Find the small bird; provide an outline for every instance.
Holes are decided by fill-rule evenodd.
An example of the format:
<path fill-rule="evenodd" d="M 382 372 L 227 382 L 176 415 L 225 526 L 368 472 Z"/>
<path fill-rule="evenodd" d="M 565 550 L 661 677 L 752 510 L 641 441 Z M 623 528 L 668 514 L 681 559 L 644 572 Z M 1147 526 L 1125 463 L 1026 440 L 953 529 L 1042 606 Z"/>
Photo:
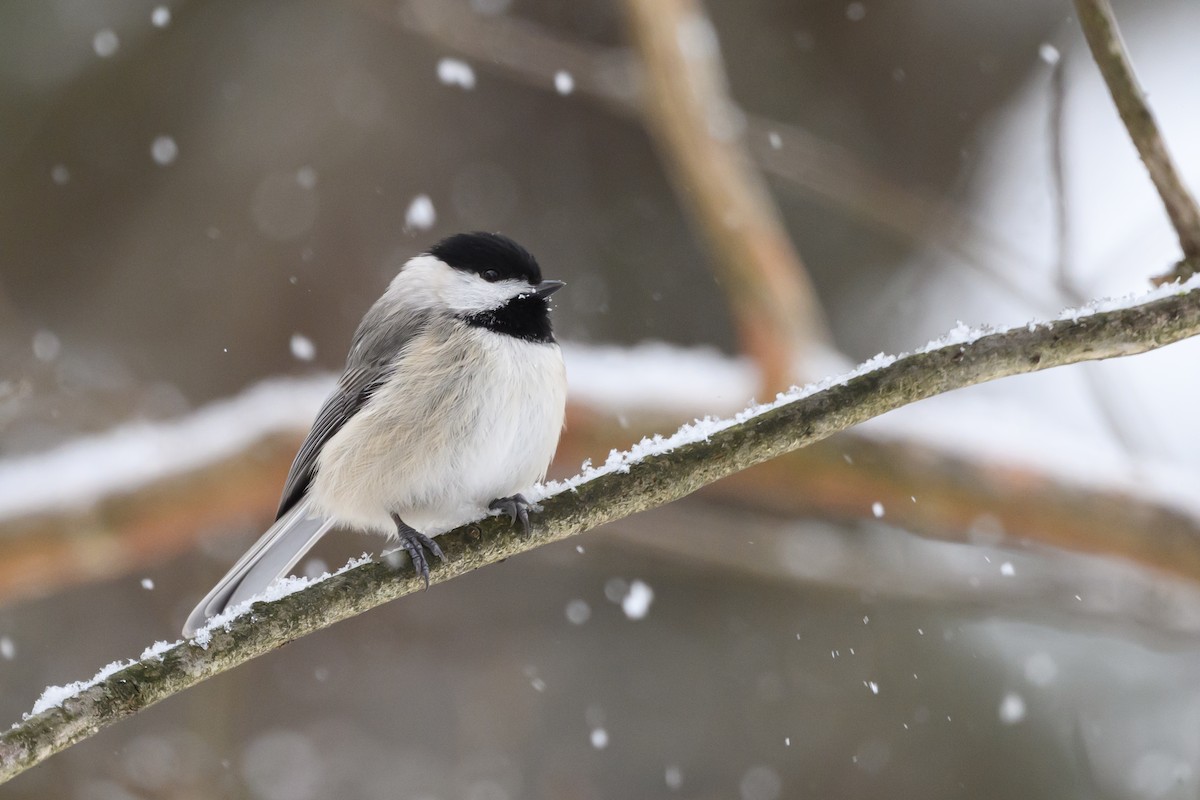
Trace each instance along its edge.
<path fill-rule="evenodd" d="M 193 610 L 182 631 L 190 638 L 208 618 L 259 593 L 284 574 L 335 524 L 397 538 L 428 587 L 429 555 L 445 560 L 439 545 L 422 531 L 442 532 L 492 509 L 529 528 L 529 503 L 519 492 L 544 477 L 563 428 L 567 385 L 561 351 L 552 333 L 548 298 L 565 284 L 544 279 L 533 255 L 501 234 L 478 232 L 452 235 L 406 263 L 365 315 L 354 336 L 343 374 L 321 409 L 289 470 L 275 522 Z"/>

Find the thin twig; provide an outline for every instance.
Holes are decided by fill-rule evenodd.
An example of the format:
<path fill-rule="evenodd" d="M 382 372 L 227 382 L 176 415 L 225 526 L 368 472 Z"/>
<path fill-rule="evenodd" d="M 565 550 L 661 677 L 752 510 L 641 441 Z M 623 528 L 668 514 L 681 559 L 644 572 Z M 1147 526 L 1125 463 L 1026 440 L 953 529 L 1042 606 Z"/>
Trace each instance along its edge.
<path fill-rule="evenodd" d="M 1154 279 L 1160 283 L 1188 277 L 1200 268 L 1200 209 L 1179 174 L 1135 75 L 1108 0 L 1074 0 L 1080 23 L 1094 58 L 1113 98 L 1121 118 L 1158 192 L 1180 241 L 1184 258 L 1172 272 Z"/>
<path fill-rule="evenodd" d="M 1051 181 L 1054 206 L 1055 230 L 1057 247 L 1056 262 L 1056 282 L 1062 295 L 1075 291 L 1072 279 L 1070 240 L 1071 236 L 1067 194 L 1065 134 L 1066 91 L 1065 82 L 1065 60 L 1060 57 L 1051 65 L 1050 104 L 1048 119 L 1048 131 L 1050 150 Z"/>
<path fill-rule="evenodd" d="M 1200 290 L 1192 289 L 1127 308 L 1015 329 L 897 359 L 891 363 L 754 414 L 705 438 L 627 464 L 627 471 L 608 472 L 547 498 L 528 538 L 495 518 L 442 535 L 447 561 L 433 568 L 430 579 L 437 584 L 484 566 L 687 495 L 716 480 L 820 440 L 866 420 L 933 395 L 1011 375 L 1034 372 L 1063 365 L 1148 351 L 1200 333 Z M 0 736 L 0 781 L 11 778 L 74 743 L 169 696 L 293 640 L 421 588 L 422 582 L 406 570 L 402 573 L 374 561 L 275 601 L 254 604 L 251 612 L 214 631 L 206 647 L 188 641 L 126 667 L 50 709 L 30 716 Z M 1164 554 L 1172 562 L 1200 562 L 1200 549 L 1192 545 Z"/>

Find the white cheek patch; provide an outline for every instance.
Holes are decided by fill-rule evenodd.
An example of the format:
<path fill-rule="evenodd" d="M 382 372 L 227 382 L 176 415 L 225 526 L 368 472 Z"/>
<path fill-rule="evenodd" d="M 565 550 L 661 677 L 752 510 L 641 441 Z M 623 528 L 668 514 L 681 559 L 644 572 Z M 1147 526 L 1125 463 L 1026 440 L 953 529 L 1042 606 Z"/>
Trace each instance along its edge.
<path fill-rule="evenodd" d="M 429 255 L 422 255 L 410 259 L 393 279 L 386 292 L 399 304 L 410 307 L 423 308 L 435 308 L 441 306 L 441 284 L 450 268 L 438 259 Z"/>
<path fill-rule="evenodd" d="M 477 275 L 459 270 L 451 270 L 453 275 L 445 289 L 443 298 L 450 309 L 457 313 L 469 313 L 485 311 L 498 308 L 514 297 L 530 291 L 529 283 L 516 280 L 507 280 L 490 283 Z"/>
<path fill-rule="evenodd" d="M 530 292 L 531 288 L 528 283 L 518 280 L 507 280 L 491 283 L 474 273 L 452 268 L 434 256 L 422 255 L 410 259 L 392 282 L 388 290 L 400 302 L 410 307 L 433 308 L 444 308 L 455 314 L 470 314 L 499 308 L 514 297 Z"/>

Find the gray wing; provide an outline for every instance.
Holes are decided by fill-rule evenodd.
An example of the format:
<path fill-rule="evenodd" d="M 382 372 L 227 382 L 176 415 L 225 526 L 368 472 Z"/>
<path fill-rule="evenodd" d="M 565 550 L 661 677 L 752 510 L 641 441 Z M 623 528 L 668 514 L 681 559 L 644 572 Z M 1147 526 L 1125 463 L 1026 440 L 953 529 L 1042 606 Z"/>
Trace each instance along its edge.
<path fill-rule="evenodd" d="M 282 495 L 276 519 L 282 518 L 304 495 L 312 479 L 318 455 L 325 444 L 365 403 L 371 394 L 386 377 L 385 370 L 370 370 L 358 369 L 343 373 L 334 392 L 325 402 L 318 414 L 317 418 L 292 463 Z"/>
<path fill-rule="evenodd" d="M 326 400 L 290 468 L 277 513 L 277 521 L 301 500 L 310 485 L 321 449 L 366 402 L 377 388 L 393 374 L 396 357 L 407 344 L 426 327 L 427 317 L 395 308 L 395 301 L 389 304 L 387 293 L 366 314 L 355 335 L 345 370 L 331 396 Z"/>

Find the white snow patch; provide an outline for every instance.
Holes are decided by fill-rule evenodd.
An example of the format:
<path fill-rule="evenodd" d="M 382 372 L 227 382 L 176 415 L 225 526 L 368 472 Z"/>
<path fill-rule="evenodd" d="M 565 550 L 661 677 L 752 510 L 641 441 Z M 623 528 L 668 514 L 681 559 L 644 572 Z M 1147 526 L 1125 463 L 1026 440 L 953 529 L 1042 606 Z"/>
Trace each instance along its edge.
<path fill-rule="evenodd" d="M 1000 571 L 1001 575 L 1006 576 L 1006 577 L 1015 575 L 1015 568 L 1012 562 L 1006 561 L 1001 564 Z"/>
<path fill-rule="evenodd" d="M 113 30 L 107 28 L 99 31 L 93 36 L 93 50 L 100 58 L 107 58 L 113 56 L 119 48 L 120 43 L 119 38 Z"/>
<path fill-rule="evenodd" d="M 32 340 L 32 348 L 35 358 L 43 363 L 47 363 L 56 359 L 61 351 L 61 340 L 51 331 L 43 329 L 36 332 Z"/>
<path fill-rule="evenodd" d="M 16 650 L 13 640 L 8 636 L 0 636 L 0 657 L 7 661 L 11 661 L 15 658 Z"/>
<path fill-rule="evenodd" d="M 1023 670 L 1026 680 L 1035 686 L 1044 687 L 1052 683 L 1058 675 L 1058 666 L 1054 656 L 1044 651 L 1040 651 L 1030 655 L 1025 661 Z"/>
<path fill-rule="evenodd" d="M 0 461 L 0 519 L 66 508 L 83 508 L 105 496 L 133 490 L 145 484 L 194 469 L 236 453 L 265 435 L 307 427 L 335 382 L 330 375 L 301 379 L 274 379 L 263 382 L 229 400 L 220 401 L 180 419 L 164 422 L 131 422 L 101 434 L 81 438 L 47 451 Z"/>
<path fill-rule="evenodd" d="M 64 185 L 70 181 L 70 172 L 67 166 L 63 164 L 56 164 L 51 169 L 51 178 L 54 183 L 59 186 Z"/>
<path fill-rule="evenodd" d="M 164 654 L 178 645 L 182 644 L 182 640 L 178 640 L 171 642 L 161 640 L 155 642 L 144 650 L 138 660 L 143 661 L 152 658 L 157 658 L 160 662 Z"/>
<path fill-rule="evenodd" d="M 95 686 L 122 669 L 152 658 L 161 661 L 165 653 L 182 644 L 182 641 L 169 642 L 159 640 L 144 650 L 138 659 L 120 660 L 112 662 L 101 669 L 90 679 L 73 682 L 64 686 L 48 686 L 35 703 L 30 712 L 23 715 L 24 720 L 48 710 L 60 706 L 66 701 Z"/>
<path fill-rule="evenodd" d="M 64 686 L 48 686 L 34 704 L 30 713 L 22 718 L 34 716 L 55 707 L 61 706 L 63 702 L 90 688 L 119 670 L 136 662 L 131 661 L 114 661 L 104 667 L 91 679 L 86 681 L 76 681 Z"/>
<path fill-rule="evenodd" d="M 574 599 L 567 604 L 565 612 L 568 620 L 575 625 L 582 625 L 590 619 L 591 613 L 591 609 L 588 603 L 582 599 Z"/>
<path fill-rule="evenodd" d="M 251 606 L 259 602 L 273 602 L 305 589 L 311 586 L 342 574 L 373 561 L 369 554 L 364 553 L 350 561 L 333 573 L 326 572 L 313 578 L 289 576 L 277 580 L 257 594 L 215 616 L 209 618 L 203 627 L 197 630 L 191 641 L 206 650 L 214 632 L 220 629 L 228 631 L 235 620 L 250 611 Z"/>
<path fill-rule="evenodd" d="M 412 230 L 429 230 L 436 222 L 436 211 L 431 198 L 423 193 L 414 197 L 407 209 L 405 217 L 405 227 Z"/>
<path fill-rule="evenodd" d="M 654 597 L 654 592 L 649 585 L 640 580 L 634 580 L 629 586 L 628 591 L 621 602 L 623 612 L 630 620 L 639 620 L 644 618 L 647 614 Z"/>
<path fill-rule="evenodd" d="M 567 369 L 571 399 L 611 412 L 634 411 L 695 412 L 731 413 L 742 407 L 747 399 L 753 395 L 759 383 L 759 372 L 749 359 L 728 357 L 711 348 L 684 348 L 659 342 L 644 342 L 629 348 L 568 343 L 561 345 Z"/>
<path fill-rule="evenodd" d="M 877 682 L 873 681 L 863 681 L 864 686 L 865 686 L 870 690 L 873 695 L 879 695 L 879 686 Z"/>
<path fill-rule="evenodd" d="M 556 91 L 561 95 L 565 96 L 572 93 L 575 85 L 573 76 L 568 72 L 564 70 L 558 70 L 554 77 L 554 83 Z"/>
<path fill-rule="evenodd" d="M 879 519 L 883 517 L 885 512 L 884 506 L 881 502 L 877 501 L 872 504 L 872 513 L 875 518 Z"/>
<path fill-rule="evenodd" d="M 626 451 L 611 450 L 604 464 L 597 468 L 585 462 L 579 475 L 562 481 L 552 481 L 534 488 L 526 496 L 537 501 L 561 491 L 573 490 L 584 483 L 610 473 L 627 473 L 632 466 L 648 458 L 666 453 L 684 445 L 708 440 L 714 435 L 735 425 L 746 422 L 778 408 L 835 386 L 842 385 L 859 376 L 878 370 L 895 362 L 898 357 L 881 353 L 840 376 L 829 378 L 781 393 L 771 403 L 753 404 L 730 417 L 722 418 L 709 416 L 681 426 L 675 433 L 669 436 L 658 434 L 646 437 Z"/>
<path fill-rule="evenodd" d="M 302 334 L 297 332 L 292 335 L 290 339 L 290 349 L 294 358 L 301 361 L 312 361 L 315 357 L 316 353 L 316 349 L 312 340 Z"/>
<path fill-rule="evenodd" d="M 178 155 L 178 147 L 175 141 L 171 136 L 165 135 L 160 135 L 153 140 L 150 150 L 152 158 L 155 162 L 161 166 L 166 166 L 174 162 Z"/>
<path fill-rule="evenodd" d="M 52 708 L 61 706 L 64 701 L 75 696 L 99 682 L 114 672 L 132 662 L 112 662 L 94 676 L 91 681 L 78 681 L 62 686 L 48 686 L 34 703 L 30 713 L 23 715 L 23 719 L 37 715 Z"/>
<path fill-rule="evenodd" d="M 592 746 L 596 749 L 601 750 L 606 748 L 609 742 L 609 737 L 605 728 L 594 728 L 590 734 L 590 739 Z"/>
<path fill-rule="evenodd" d="M 155 589 L 155 585 L 154 581 L 150 578 L 143 578 L 140 582 L 141 587 L 148 591 Z"/>
<path fill-rule="evenodd" d="M 471 66 L 464 61 L 452 58 L 441 58 L 437 65 L 437 73 L 439 81 L 446 85 L 456 85 L 465 90 L 472 90 L 475 85 L 475 74 Z"/>
<path fill-rule="evenodd" d="M 668 765 L 664 772 L 664 779 L 667 786 L 670 790 L 677 791 L 682 786 L 683 776 L 681 768 L 677 765 Z"/>
<path fill-rule="evenodd" d="M 151 22 L 154 27 L 160 28 L 164 28 L 170 24 L 171 18 L 171 13 L 169 8 L 165 6 L 157 6 L 152 10 L 151 17 Z"/>
<path fill-rule="evenodd" d="M 1013 725 L 1023 720 L 1026 715 L 1026 705 L 1023 697 L 1015 692 L 1010 692 L 1005 695 L 1000 704 L 998 710 L 999 720 L 1006 725 Z"/>
<path fill-rule="evenodd" d="M 318 176 L 316 170 L 312 166 L 306 165 L 297 169 L 295 177 L 298 185 L 302 188 L 307 189 L 311 189 L 315 188 L 318 181 Z"/>
<path fill-rule="evenodd" d="M 1056 65 L 1060 60 L 1061 54 L 1057 47 L 1049 43 L 1042 43 L 1039 47 L 1038 53 L 1041 60 L 1049 65 Z"/>

